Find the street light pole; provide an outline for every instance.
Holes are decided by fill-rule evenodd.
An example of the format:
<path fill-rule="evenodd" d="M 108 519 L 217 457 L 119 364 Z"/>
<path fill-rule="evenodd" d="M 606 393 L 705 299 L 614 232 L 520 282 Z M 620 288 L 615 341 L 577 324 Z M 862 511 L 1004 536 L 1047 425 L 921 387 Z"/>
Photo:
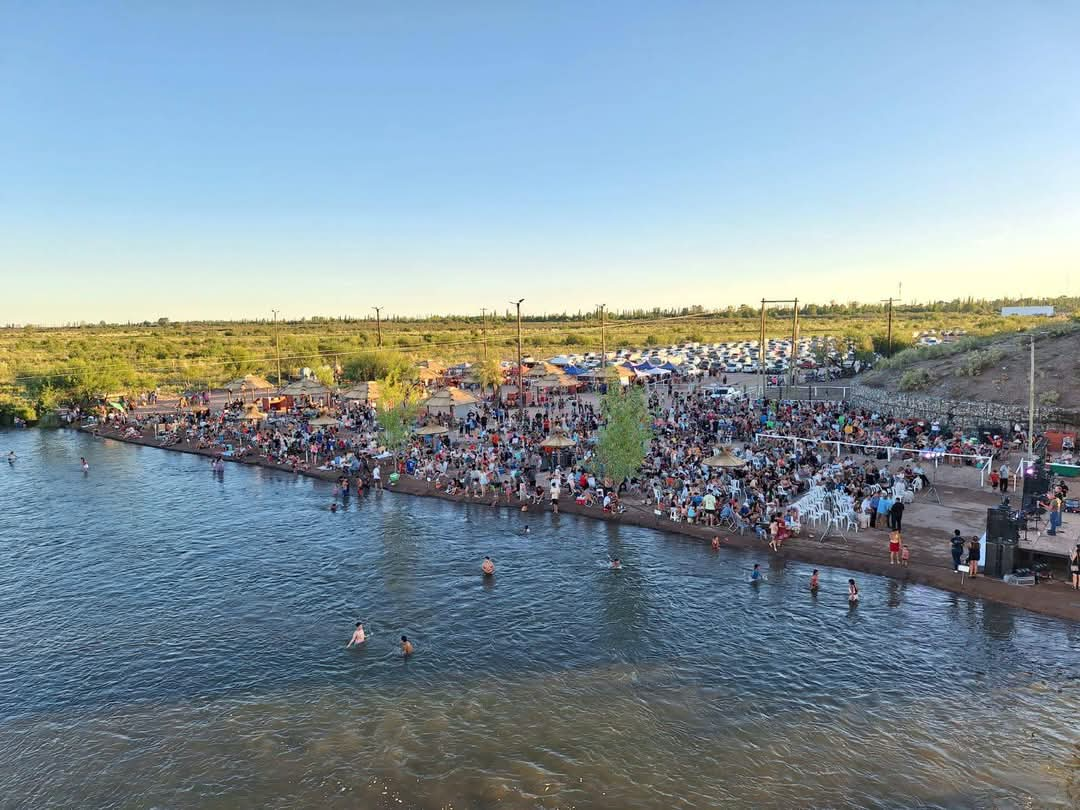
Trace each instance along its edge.
<path fill-rule="evenodd" d="M 381 311 L 382 307 L 371 307 L 376 311 L 377 325 L 377 345 L 380 349 L 382 347 L 381 324 Z"/>
<path fill-rule="evenodd" d="M 601 372 L 602 378 L 606 365 L 606 329 L 605 304 L 599 304 L 601 336 Z"/>
<path fill-rule="evenodd" d="M 280 389 L 282 382 L 280 360 L 280 338 L 277 326 L 277 320 L 278 310 L 274 309 L 273 312 L 276 364 L 277 374 L 277 384 Z"/>
<path fill-rule="evenodd" d="M 519 419 L 519 430 L 524 428 L 524 395 L 522 368 L 522 337 L 521 304 L 525 299 L 523 298 L 509 303 L 516 306 L 517 326 L 517 363 Z"/>
<path fill-rule="evenodd" d="M 1029 462 L 1034 463 L 1034 436 L 1035 402 L 1035 341 L 1034 336 L 1031 336 L 1030 349 L 1030 372 L 1029 395 L 1028 456 Z"/>
<path fill-rule="evenodd" d="M 481 307 L 482 319 L 482 328 L 483 350 L 483 357 L 486 361 L 488 354 L 488 350 L 486 326 L 486 308 Z"/>

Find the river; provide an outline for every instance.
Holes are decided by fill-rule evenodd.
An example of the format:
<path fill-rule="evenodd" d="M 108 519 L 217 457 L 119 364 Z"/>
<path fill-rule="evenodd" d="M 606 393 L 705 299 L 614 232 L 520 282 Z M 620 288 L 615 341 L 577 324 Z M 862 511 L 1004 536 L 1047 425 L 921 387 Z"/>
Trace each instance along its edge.
<path fill-rule="evenodd" d="M 0 454 L 13 448 L 20 458 L 0 465 L 0 799 L 2 807 L 571 808 L 807 807 L 884 808 L 1073 807 L 1080 799 L 1080 626 L 885 578 L 857 574 L 863 601 L 849 610 L 844 570 L 823 570 L 821 594 L 807 593 L 808 566 L 732 550 L 716 553 L 689 539 L 571 516 L 531 515 L 399 495 L 366 496 L 331 514 L 332 487 L 310 479 L 234 465 L 215 477 L 205 459 L 60 431 L 0 432 Z M 359 618 L 371 636 L 359 651 L 343 648 Z M 746 574 L 756 560 L 767 569 L 768 582 L 750 587 Z M 403 632 L 416 642 L 416 654 L 403 662 L 396 642 Z M 498 565 L 492 582 L 479 576 L 484 554 Z"/>

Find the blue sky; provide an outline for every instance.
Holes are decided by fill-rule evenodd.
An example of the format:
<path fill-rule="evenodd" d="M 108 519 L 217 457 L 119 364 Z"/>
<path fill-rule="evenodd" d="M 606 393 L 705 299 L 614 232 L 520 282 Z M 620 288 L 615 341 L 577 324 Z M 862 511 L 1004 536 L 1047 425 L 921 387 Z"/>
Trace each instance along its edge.
<path fill-rule="evenodd" d="M 695 304 L 711 307 L 791 294 L 807 300 L 875 300 L 903 288 L 904 299 L 1076 292 L 1080 273 L 1080 3 L 732 3 L 715 2 L 87 3 L 9 0 L 0 15 L 0 323 L 241 317 L 364 314 L 375 303 L 394 313 L 473 312 L 524 296 L 526 311 Z"/>

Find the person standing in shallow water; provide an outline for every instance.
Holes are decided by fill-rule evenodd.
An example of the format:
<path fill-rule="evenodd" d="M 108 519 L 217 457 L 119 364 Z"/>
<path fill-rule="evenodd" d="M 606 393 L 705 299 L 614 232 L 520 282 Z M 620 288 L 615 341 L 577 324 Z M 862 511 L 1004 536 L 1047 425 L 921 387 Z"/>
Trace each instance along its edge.
<path fill-rule="evenodd" d="M 859 591 L 854 578 L 848 580 L 849 590 L 849 604 L 854 605 L 858 603 L 859 599 Z"/>
<path fill-rule="evenodd" d="M 357 646 L 366 642 L 366 637 L 362 622 L 356 622 L 356 629 L 350 640 L 346 646 L 348 648 L 357 645 Z"/>
<path fill-rule="evenodd" d="M 403 657 L 408 657 L 412 655 L 414 651 L 413 644 L 409 641 L 405 635 L 401 635 L 401 646 Z"/>
<path fill-rule="evenodd" d="M 814 568 L 810 580 L 809 589 L 811 593 L 816 594 L 819 589 L 819 570 Z"/>

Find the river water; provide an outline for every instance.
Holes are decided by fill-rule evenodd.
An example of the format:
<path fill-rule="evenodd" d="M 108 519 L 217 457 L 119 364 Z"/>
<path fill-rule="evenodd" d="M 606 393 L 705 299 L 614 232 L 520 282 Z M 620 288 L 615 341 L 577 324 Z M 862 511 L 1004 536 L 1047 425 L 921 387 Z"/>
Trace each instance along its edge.
<path fill-rule="evenodd" d="M 806 565 L 769 566 L 767 555 L 727 550 L 717 553 L 686 539 L 568 516 L 531 515 L 390 494 L 353 499 L 341 513 L 328 512 L 332 488 L 313 480 L 232 465 L 215 477 L 204 459 L 59 431 L 0 432 L 0 452 L 20 455 L 13 467 L 0 461 L 0 807 L 556 808 L 823 807 L 850 808 L 1072 807 L 1080 798 L 1080 626 L 860 573 L 861 605 L 848 609 L 845 571 L 824 570 L 821 595 L 808 595 Z M 358 617 L 372 636 L 362 650 L 343 649 Z M 750 587 L 746 571 L 760 558 L 769 582 Z M 395 643 L 403 632 L 416 642 L 416 655 L 405 662 Z M 485 553 L 498 564 L 493 583 L 478 574 Z M 609 570 L 609 555 L 622 558 L 624 570 Z"/>

